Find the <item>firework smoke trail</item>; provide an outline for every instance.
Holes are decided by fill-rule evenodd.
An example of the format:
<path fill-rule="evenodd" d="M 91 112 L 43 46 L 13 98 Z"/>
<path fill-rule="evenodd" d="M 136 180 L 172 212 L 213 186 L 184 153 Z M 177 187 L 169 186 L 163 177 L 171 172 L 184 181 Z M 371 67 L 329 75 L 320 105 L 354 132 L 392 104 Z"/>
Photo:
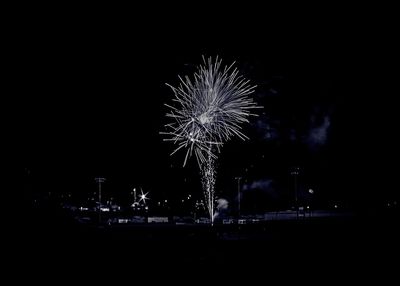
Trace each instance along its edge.
<path fill-rule="evenodd" d="M 215 170 L 215 162 L 223 144 L 234 136 L 238 137 L 244 140 L 249 138 L 241 132 L 241 124 L 248 122 L 247 116 L 253 115 L 251 110 L 259 107 L 248 95 L 254 92 L 255 86 L 250 85 L 248 81 L 238 74 L 238 70 L 231 65 L 221 68 L 222 60 L 217 58 L 214 63 L 211 57 L 206 60 L 203 56 L 203 65 L 199 66 L 192 81 L 187 75 L 184 79 L 179 77 L 180 83 L 177 88 L 167 84 L 174 93 L 173 105 L 165 105 L 170 109 L 166 116 L 172 119 L 172 123 L 165 125 L 167 132 L 160 132 L 168 137 L 163 141 L 170 141 L 178 145 L 171 155 L 182 149 L 187 149 L 183 165 L 185 166 L 188 159 L 194 154 L 201 171 L 203 179 L 203 188 L 205 192 L 211 219 L 213 221 Z"/>
<path fill-rule="evenodd" d="M 202 164 L 201 168 L 202 182 L 205 200 L 207 205 L 207 209 L 208 209 L 212 225 L 214 221 L 214 199 L 215 189 L 214 190 L 216 175 L 215 163 L 210 153 L 208 160 L 204 163 Z"/>

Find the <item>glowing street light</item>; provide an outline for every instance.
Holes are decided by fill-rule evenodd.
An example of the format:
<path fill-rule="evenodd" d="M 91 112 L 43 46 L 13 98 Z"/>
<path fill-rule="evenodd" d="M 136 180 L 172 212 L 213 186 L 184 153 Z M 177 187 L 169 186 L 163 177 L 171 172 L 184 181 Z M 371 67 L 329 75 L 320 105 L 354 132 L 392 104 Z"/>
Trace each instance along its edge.
<path fill-rule="evenodd" d="M 145 202 L 143 203 L 146 204 L 146 200 L 150 199 L 147 197 L 147 196 L 149 192 L 145 193 L 144 194 L 142 188 L 141 190 L 141 194 L 138 196 L 140 197 L 139 202 L 141 201 Z"/>

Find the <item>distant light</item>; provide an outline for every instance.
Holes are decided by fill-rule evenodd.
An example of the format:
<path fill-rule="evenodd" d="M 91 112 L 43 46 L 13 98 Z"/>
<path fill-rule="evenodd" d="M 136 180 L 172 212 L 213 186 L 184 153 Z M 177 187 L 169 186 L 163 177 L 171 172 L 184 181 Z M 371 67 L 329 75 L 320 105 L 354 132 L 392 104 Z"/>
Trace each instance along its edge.
<path fill-rule="evenodd" d="M 148 210 L 148 206 L 146 206 L 145 209 Z"/>
<path fill-rule="evenodd" d="M 307 206 L 307 209 L 311 208 L 309 207 L 311 206 Z"/>
<path fill-rule="evenodd" d="M 165 200 L 165 203 L 167 203 L 167 200 Z"/>
<path fill-rule="evenodd" d="M 184 199 L 182 199 L 182 204 L 184 201 Z"/>
<path fill-rule="evenodd" d="M 338 207 L 335 203 L 334 208 L 338 208 Z"/>
<path fill-rule="evenodd" d="M 147 196 L 149 192 L 145 193 L 144 194 L 142 189 L 141 191 L 141 195 L 139 195 L 140 199 L 139 202 L 142 201 L 145 203 L 147 202 L 145 201 L 149 199 Z"/>
<path fill-rule="evenodd" d="M 314 190 L 313 189 L 309 189 L 309 193 L 312 194 L 314 193 Z"/>

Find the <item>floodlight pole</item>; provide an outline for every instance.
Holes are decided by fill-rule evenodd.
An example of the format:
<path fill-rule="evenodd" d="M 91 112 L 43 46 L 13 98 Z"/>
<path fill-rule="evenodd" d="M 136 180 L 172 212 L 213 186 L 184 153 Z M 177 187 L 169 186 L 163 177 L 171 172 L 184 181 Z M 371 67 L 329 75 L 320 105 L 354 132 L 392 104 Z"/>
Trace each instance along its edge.
<path fill-rule="evenodd" d="M 240 185 L 240 179 L 241 181 L 242 177 L 235 177 L 236 181 L 237 179 L 238 193 L 238 216 L 240 219 L 241 211 L 241 200 Z"/>
<path fill-rule="evenodd" d="M 297 176 L 298 178 L 300 168 L 298 167 L 294 167 L 292 171 L 291 170 L 291 175 L 295 176 L 294 177 L 294 189 L 295 201 L 296 215 L 296 219 L 300 218 L 299 217 L 299 213 L 298 198 L 298 187 Z"/>
<path fill-rule="evenodd" d="M 101 221 L 101 198 L 102 200 L 101 193 L 101 185 L 106 179 L 101 177 L 97 177 L 96 179 L 95 177 L 95 180 L 98 184 L 99 188 L 98 197 L 99 202 L 98 217 L 98 222 L 100 225 Z"/>

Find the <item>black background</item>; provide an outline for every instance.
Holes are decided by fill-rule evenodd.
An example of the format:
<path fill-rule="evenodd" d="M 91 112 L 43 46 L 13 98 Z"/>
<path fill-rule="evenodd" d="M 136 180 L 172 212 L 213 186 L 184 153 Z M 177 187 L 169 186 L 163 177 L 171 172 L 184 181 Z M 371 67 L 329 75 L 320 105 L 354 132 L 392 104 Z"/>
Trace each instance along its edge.
<path fill-rule="evenodd" d="M 300 21 L 302 17 L 280 14 L 252 15 L 250 10 L 246 17 L 217 15 L 211 18 L 201 15 L 192 19 L 186 13 L 164 14 L 158 18 L 115 17 L 109 18 L 101 16 L 72 18 L 55 14 L 10 24 L 12 52 L 6 57 L 11 64 L 7 74 L 11 84 L 7 97 L 11 99 L 14 112 L 7 120 L 11 123 L 18 167 L 38 181 L 36 188 L 81 192 L 91 188 L 94 176 L 106 176 L 113 185 L 112 189 L 122 192 L 134 185 L 143 185 L 154 192 L 178 186 L 170 175 L 184 172 L 191 177 L 196 170 L 186 171 L 179 168 L 182 158 L 168 158 L 173 146 L 166 145 L 159 134 L 165 121 L 163 104 L 171 99 L 171 92 L 164 83 L 178 84 L 177 75 L 191 74 L 201 61 L 201 56 L 220 56 L 226 64 L 235 61 L 246 76 L 259 86 L 258 92 L 265 95 L 271 87 L 279 90 L 278 98 L 258 97 L 258 103 L 266 107 L 265 112 L 272 114 L 287 122 L 286 133 L 295 123 L 299 129 L 314 106 L 325 106 L 332 116 L 329 141 L 324 151 L 316 155 L 308 154 L 302 146 L 290 146 L 283 140 L 277 148 L 258 142 L 242 146 L 255 146 L 269 158 L 269 170 L 277 169 L 283 179 L 287 174 L 287 169 L 296 164 L 308 169 L 321 170 L 314 175 L 326 183 L 324 189 L 329 193 L 343 193 L 355 200 L 378 196 L 384 198 L 392 196 L 389 184 L 395 173 L 387 162 L 395 157 L 395 107 L 393 93 L 395 74 L 388 68 L 395 65 L 395 45 L 390 33 L 391 26 L 357 21 L 350 16 L 340 19 L 321 15 Z M 232 170 L 227 177 L 238 175 L 252 161 L 239 163 L 248 155 L 233 154 L 239 143 L 233 142 L 221 156 L 221 165 L 226 161 Z"/>
<path fill-rule="evenodd" d="M 245 129 L 254 139 L 244 143 L 234 140 L 228 144 L 221 155 L 219 175 L 220 188 L 229 196 L 236 185 L 232 179 L 264 152 L 266 159 L 249 179 L 267 177 L 280 181 L 282 191 L 287 188 L 289 167 L 300 164 L 314 183 L 322 189 L 327 199 L 342 199 L 352 202 L 352 206 L 369 206 L 397 198 L 397 94 L 398 62 L 395 17 L 374 7 L 306 7 L 276 8 L 271 6 L 255 7 L 232 4 L 219 7 L 202 4 L 166 9 L 154 3 L 154 7 L 112 10 L 107 7 L 74 7 L 71 12 L 67 7 L 20 7 L 12 10 L 5 22 L 7 52 L 3 54 L 6 65 L 4 80 L 6 88 L 3 93 L 7 139 L 12 145 L 5 153 L 11 154 L 11 166 L 18 170 L 13 184 L 18 194 L 22 190 L 28 197 L 32 193 L 60 192 L 85 193 L 95 188 L 93 177 L 107 176 L 107 190 L 123 194 L 137 184 L 151 191 L 153 198 L 185 193 L 188 189 L 181 179 L 187 178 L 195 189 L 199 178 L 195 165 L 181 170 L 182 157 L 168 157 L 173 147 L 163 143 L 159 133 L 164 123 L 164 105 L 173 95 L 164 83 L 177 84 L 177 74 L 190 74 L 201 61 L 201 55 L 221 56 L 226 63 L 236 60 L 242 72 L 259 87 L 259 94 L 268 94 L 269 88 L 278 89 L 278 98 L 260 97 L 256 99 L 270 112 L 283 120 L 282 133 L 286 134 L 295 122 L 300 130 L 315 105 L 329 108 L 331 119 L 329 142 L 315 154 L 301 144 L 293 144 L 284 136 L 277 142 L 263 142 L 253 125 Z M 35 255 L 42 255 L 42 250 L 23 240 L 23 244 Z M 33 237 L 37 230 L 25 231 L 25 235 L 20 238 Z M 242 245 L 242 257 L 250 259 L 251 255 L 244 255 L 247 245 Z M 29 256 L 28 267 L 35 264 L 35 256 Z M 362 256 L 354 253 L 350 257 L 362 262 Z M 50 266 L 51 254 L 46 263 L 38 265 Z M 277 248 L 274 257 L 283 257 Z M 56 252 L 56 261 L 64 261 Z M 322 253 L 323 261 L 331 261 Z M 164 262 L 175 255 L 171 252 Z M 53 240 L 46 236 L 45 243 Z M 377 245 L 371 252 L 381 249 Z"/>

